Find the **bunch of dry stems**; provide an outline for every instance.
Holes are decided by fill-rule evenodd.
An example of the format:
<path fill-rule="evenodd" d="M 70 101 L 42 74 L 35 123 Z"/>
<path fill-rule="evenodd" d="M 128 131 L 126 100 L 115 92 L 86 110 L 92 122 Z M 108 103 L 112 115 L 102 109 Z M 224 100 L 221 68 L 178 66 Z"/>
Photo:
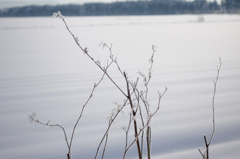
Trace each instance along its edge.
<path fill-rule="evenodd" d="M 97 158 L 101 147 L 103 145 L 102 157 L 103 159 L 108 139 L 109 130 L 121 111 L 126 107 L 130 107 L 131 109 L 129 120 L 127 127 L 124 127 L 123 129 L 126 135 L 125 142 L 125 148 L 123 154 L 123 159 L 125 158 L 128 151 L 133 144 L 136 143 L 138 155 L 139 159 L 143 159 L 143 150 L 145 145 L 147 152 L 147 158 L 150 159 L 151 157 L 151 128 L 150 124 L 152 117 L 154 117 L 160 108 L 160 103 L 161 99 L 167 91 L 166 87 L 162 94 L 158 92 L 159 96 L 157 107 L 154 111 L 150 111 L 150 105 L 148 101 L 148 85 L 151 79 L 152 74 L 151 73 L 154 61 L 154 55 L 156 51 L 156 46 L 152 45 L 152 55 L 149 60 L 150 64 L 149 70 L 148 71 L 148 76 L 141 72 L 139 72 L 140 77 L 135 80 L 137 81 L 129 81 L 128 77 L 126 72 L 122 70 L 112 52 L 112 46 L 109 46 L 105 43 L 101 42 L 100 45 L 108 49 L 110 54 L 110 63 L 103 67 L 98 60 L 95 60 L 89 53 L 87 47 L 83 47 L 80 45 L 78 37 L 73 34 L 69 28 L 62 14 L 58 11 L 59 12 L 53 14 L 53 17 L 59 17 L 64 23 L 67 29 L 77 45 L 80 49 L 103 73 L 101 77 L 97 83 L 95 83 L 89 96 L 84 105 L 83 105 L 72 131 L 70 141 L 68 138 L 65 131 L 64 127 L 58 124 L 50 124 L 50 121 L 46 122 L 42 122 L 37 118 L 36 113 L 29 115 L 29 119 L 31 123 L 36 123 L 52 127 L 58 127 L 62 129 L 68 149 L 67 156 L 68 159 L 71 159 L 71 149 L 75 131 L 87 105 L 92 98 L 93 93 L 99 84 L 101 83 L 105 76 L 109 79 L 116 88 L 121 92 L 125 99 L 123 104 L 117 104 L 117 109 L 110 115 L 108 126 L 96 150 L 95 159 Z M 199 150 L 199 151 L 204 159 L 209 159 L 208 151 L 215 131 L 214 108 L 214 102 L 216 90 L 216 86 L 218 79 L 219 73 L 221 66 L 221 58 L 220 61 L 220 67 L 218 67 L 218 72 L 216 80 L 214 80 L 214 95 L 212 100 L 213 114 L 213 130 L 211 138 L 207 143 L 206 136 L 204 136 L 206 148 L 205 150 Z M 110 68 L 112 64 L 116 65 L 120 73 L 125 80 L 126 84 L 125 90 L 119 87 L 119 86 L 111 77 L 108 73 L 108 69 Z M 132 124 L 134 139 L 131 141 L 128 140 L 129 130 Z M 139 78 L 143 78 L 144 90 L 139 90 L 138 86 Z M 147 114 L 147 118 L 143 118 L 143 111 Z M 144 143 L 144 138 L 146 139 L 146 143 Z M 140 118 L 136 118 L 137 115 Z M 139 127 L 139 123 L 142 123 Z M 140 120 L 139 122 L 136 120 Z"/>

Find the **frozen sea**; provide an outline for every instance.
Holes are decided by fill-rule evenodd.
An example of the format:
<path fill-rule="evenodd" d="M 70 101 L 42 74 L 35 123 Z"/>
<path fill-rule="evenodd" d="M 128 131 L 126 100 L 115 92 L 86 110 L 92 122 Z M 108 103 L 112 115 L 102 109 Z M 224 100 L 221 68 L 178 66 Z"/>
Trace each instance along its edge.
<path fill-rule="evenodd" d="M 104 66 L 109 62 L 109 50 L 98 45 L 102 42 L 112 45 L 112 51 L 122 69 L 127 72 L 130 80 L 136 80 L 139 71 L 147 73 L 153 45 L 157 45 L 152 72 L 152 77 L 149 87 L 149 98 L 151 105 L 151 110 L 155 110 L 158 100 L 157 91 L 163 92 L 166 86 L 168 90 L 161 101 L 161 108 L 152 120 L 152 155 L 154 159 L 193 159 L 202 158 L 197 148 L 203 148 L 204 144 L 203 134 L 206 134 L 209 140 L 212 130 L 212 109 L 213 81 L 216 77 L 219 64 L 219 56 L 222 60 L 222 67 L 220 73 L 215 101 L 215 111 L 216 131 L 210 149 L 210 159 L 239 159 L 240 153 L 240 15 L 180 15 L 176 16 L 138 16 L 82 17 L 64 17 L 73 33 L 78 37 L 81 46 L 88 48 L 90 54 Z M 48 127 L 29 123 L 28 118 L 29 114 L 36 112 L 41 121 L 45 122 L 51 120 L 51 124 L 59 124 L 65 127 L 68 138 L 83 106 L 96 82 L 100 79 L 102 72 L 94 64 L 76 45 L 61 19 L 48 17 L 38 17 L 36 18 L 0 18 L 0 158 L 9 159 L 66 159 L 67 148 L 62 131 L 56 127 Z M 73 158 L 80 158 L 89 159 L 94 158 L 97 147 L 108 125 L 107 118 L 115 107 L 114 102 L 123 103 L 124 97 L 106 77 L 103 82 L 98 86 L 78 125 L 72 147 Z M 109 133 L 109 139 L 104 158 L 113 159 L 122 158 L 125 144 L 125 132 L 121 129 L 128 124 L 128 111 L 127 107 L 116 121 Z M 114 64 L 108 71 L 111 76 L 122 89 L 126 92 L 125 81 Z M 127 159 L 137 158 L 135 144 L 128 152 Z M 133 139 L 133 134 L 129 134 L 129 140 Z M 143 151 L 146 159 L 146 150 Z"/>

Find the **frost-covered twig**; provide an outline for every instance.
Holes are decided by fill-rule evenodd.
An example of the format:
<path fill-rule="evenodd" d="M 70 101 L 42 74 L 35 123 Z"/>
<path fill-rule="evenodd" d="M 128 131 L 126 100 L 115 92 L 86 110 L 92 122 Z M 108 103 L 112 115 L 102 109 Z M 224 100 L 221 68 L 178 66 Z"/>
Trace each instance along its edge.
<path fill-rule="evenodd" d="M 33 122 L 48 126 L 55 126 L 59 127 L 63 130 L 66 142 L 68 147 L 68 151 L 67 155 L 68 159 L 71 159 L 71 150 L 72 144 L 74 137 L 75 131 L 80 120 L 83 114 L 85 108 L 91 99 L 96 88 L 101 82 L 106 74 L 110 80 L 126 98 L 123 105 L 117 105 L 116 111 L 113 111 L 109 119 L 108 126 L 104 135 L 100 142 L 96 152 L 95 159 L 97 158 L 99 150 L 104 140 L 105 140 L 104 148 L 103 149 L 102 158 L 104 157 L 106 146 L 107 146 L 109 130 L 117 117 L 124 107 L 129 104 L 131 109 L 130 120 L 128 126 L 125 130 L 126 136 L 126 142 L 124 156 L 125 158 L 126 153 L 133 143 L 137 142 L 137 147 L 139 159 L 142 159 L 144 129 L 147 127 L 147 144 L 148 154 L 150 154 L 151 134 L 150 119 L 155 115 L 159 108 L 160 100 L 163 95 L 159 94 L 159 102 L 157 110 L 152 114 L 150 113 L 149 106 L 149 102 L 147 98 L 148 92 L 148 85 L 150 81 L 151 77 L 151 72 L 153 64 L 154 53 L 156 52 L 155 46 L 153 44 L 152 47 L 153 53 L 149 61 L 151 65 L 149 69 L 148 76 L 146 76 L 141 72 L 138 74 L 143 78 L 144 82 L 145 89 L 140 91 L 139 91 L 137 87 L 138 81 L 138 77 L 135 83 L 129 81 L 128 77 L 126 72 L 122 71 L 117 61 L 117 59 L 112 53 L 112 45 L 108 46 L 107 44 L 102 42 L 100 46 L 106 47 L 109 49 L 111 62 L 104 67 L 101 64 L 99 60 L 96 60 L 89 54 L 87 46 L 85 48 L 80 45 L 79 38 L 73 34 L 60 11 L 53 14 L 53 17 L 59 17 L 64 23 L 68 31 L 73 38 L 78 47 L 82 50 L 84 54 L 88 56 L 94 63 L 103 73 L 101 78 L 98 83 L 95 83 L 89 97 L 88 98 L 83 106 L 74 126 L 72 132 L 71 137 L 69 142 L 66 134 L 64 127 L 58 124 L 50 124 L 49 125 L 50 121 L 44 123 L 37 119 L 36 118 L 36 114 L 29 115 L 30 122 Z M 124 92 L 118 85 L 110 76 L 107 71 L 109 67 L 110 67 L 112 63 L 115 63 L 120 73 L 122 74 L 126 81 L 126 87 L 127 93 Z M 129 130 L 133 120 L 133 124 L 134 134 L 135 139 L 128 147 L 128 136 Z M 147 121 L 145 125 L 144 123 L 142 110 L 140 104 L 140 100 L 144 104 L 147 114 Z M 138 129 L 136 116 L 139 111 L 142 123 L 142 128 Z M 141 146 L 138 138 L 141 133 L 142 135 Z M 166 89 L 163 94 L 168 90 Z M 137 101 L 137 104 L 133 103 Z M 132 88 L 131 90 L 130 85 Z"/>
<path fill-rule="evenodd" d="M 124 130 L 126 135 L 125 146 L 125 151 L 127 149 L 128 143 L 128 134 L 130 129 L 131 123 L 133 119 L 132 118 L 132 114 L 130 113 L 128 114 L 130 115 L 129 120 L 128 127 L 122 129 Z"/>
<path fill-rule="evenodd" d="M 78 118 L 73 128 L 70 141 L 68 141 L 66 133 L 64 127 L 58 124 L 48 124 L 51 122 L 49 121 L 46 123 L 41 122 L 39 119 L 36 119 L 36 113 L 29 115 L 29 121 L 32 123 L 37 123 L 42 125 L 51 126 L 55 126 L 59 127 L 63 130 L 66 142 L 68 147 L 68 151 L 67 155 L 68 159 L 71 159 L 71 148 L 75 132 L 77 126 L 83 114 L 84 110 L 86 106 L 89 102 L 90 100 L 93 96 L 93 94 L 97 86 L 100 84 L 107 72 L 107 69 L 111 66 L 112 62 L 109 64 L 104 68 L 103 68 L 95 62 L 93 58 L 91 58 L 90 55 L 88 55 L 88 51 L 87 48 L 83 49 L 80 45 L 77 37 L 72 34 L 72 33 L 68 27 L 67 23 L 65 22 L 64 15 L 63 17 L 59 10 L 58 12 L 53 14 L 53 17 L 58 17 L 62 19 L 65 24 L 65 25 L 67 29 L 73 37 L 78 46 L 80 47 L 82 51 L 89 56 L 97 65 L 98 66 L 103 70 L 103 74 L 99 81 L 96 83 L 94 83 L 94 85 L 89 97 L 83 106 Z"/>
<path fill-rule="evenodd" d="M 117 109 L 116 113 L 113 113 L 111 117 L 109 118 L 109 122 L 108 127 L 105 132 L 100 142 L 95 155 L 95 159 L 97 159 L 97 158 L 99 151 L 100 148 L 104 140 L 107 136 L 111 127 L 118 115 L 126 105 L 127 103 L 127 99 L 122 106 Z"/>
<path fill-rule="evenodd" d="M 149 126 L 151 119 L 158 111 L 160 108 L 160 102 L 162 97 L 163 97 L 167 90 L 167 88 L 165 88 L 165 90 L 161 95 L 158 91 L 159 96 L 158 105 L 157 109 L 153 112 L 154 113 L 150 115 L 148 119 L 146 125 L 145 123 L 144 127 L 141 128 L 139 132 L 135 135 L 135 138 L 129 145 L 125 150 L 123 158 L 124 159 L 128 150 L 129 150 L 134 143 L 138 141 L 138 138 L 143 130 L 148 126 Z"/>
<path fill-rule="evenodd" d="M 30 123 L 36 123 L 47 126 L 55 126 L 59 127 L 63 130 L 66 142 L 68 147 L 68 151 L 67 155 L 68 159 L 71 159 L 71 148 L 72 144 L 75 131 L 78 124 L 83 114 L 84 110 L 86 106 L 89 102 L 90 100 L 93 96 L 93 94 L 98 85 L 100 84 L 103 79 L 105 75 L 105 73 L 104 73 L 101 78 L 97 83 L 94 83 L 94 85 L 89 97 L 88 98 L 84 105 L 83 106 L 79 116 L 73 128 L 73 130 L 71 136 L 70 142 L 69 143 L 67 137 L 64 127 L 58 124 L 50 124 L 50 120 L 46 123 L 41 122 L 39 118 L 37 120 L 36 117 L 36 113 L 34 113 L 30 115 L 29 114 L 29 119 Z M 111 63 L 110 63 L 106 69 L 109 67 L 110 67 Z"/>
<path fill-rule="evenodd" d="M 99 65 L 98 61 L 95 61 L 93 57 L 88 53 L 88 48 L 86 47 L 84 48 L 80 45 L 78 37 L 73 34 L 69 28 L 65 20 L 60 11 L 57 11 L 59 12 L 53 14 L 53 17 L 57 17 L 61 18 L 65 25 L 67 29 L 80 49 L 96 64 L 101 70 L 102 71 L 103 71 L 110 80 L 119 90 L 126 98 L 128 96 L 125 93 L 115 82 L 106 71 L 105 68 L 101 67 L 101 65 Z"/>
<path fill-rule="evenodd" d="M 130 105 L 132 112 L 133 118 L 134 128 L 134 132 L 135 134 L 137 147 L 139 159 L 142 159 L 141 148 L 137 134 L 138 134 L 138 130 L 137 130 L 138 128 L 135 116 L 136 116 L 136 111 L 134 111 L 134 107 L 133 106 L 131 94 L 130 92 L 129 81 L 128 81 L 126 73 L 124 71 L 124 76 L 126 81 L 127 89 L 127 94 L 128 92 L 127 98 L 130 104 Z"/>
<path fill-rule="evenodd" d="M 115 63 L 118 68 L 118 69 L 123 76 L 124 76 L 123 72 L 120 67 L 117 61 L 117 57 L 115 57 L 112 53 L 112 43 L 111 46 L 108 46 L 106 43 L 102 42 L 98 45 L 101 46 L 104 48 L 107 47 L 110 53 L 110 56 L 109 56 L 113 63 L 114 62 Z"/>
<path fill-rule="evenodd" d="M 80 114 L 74 126 L 70 142 L 70 149 L 71 147 L 75 131 L 78 124 L 83 114 L 83 112 L 86 106 L 90 100 L 93 96 L 93 94 L 96 88 L 101 82 L 103 79 L 105 75 L 105 73 L 104 73 L 101 78 L 97 83 L 94 83 L 94 85 L 89 97 L 83 106 Z M 112 63 L 110 63 L 106 68 L 106 70 L 110 67 Z"/>
<path fill-rule="evenodd" d="M 198 150 L 203 158 L 204 159 L 209 159 L 209 147 L 211 143 L 215 133 L 215 100 L 216 92 L 217 84 L 219 77 L 220 70 L 222 65 L 221 59 L 219 56 L 219 61 L 220 65 L 218 66 L 217 67 L 217 75 L 215 80 L 213 80 L 214 84 L 214 90 L 212 99 L 212 103 L 213 117 L 213 128 L 210 140 L 209 141 L 208 143 L 206 135 L 204 135 L 205 148 L 207 149 L 202 149 L 205 151 L 201 151 L 199 148 Z"/>
<path fill-rule="evenodd" d="M 148 76 L 146 76 L 143 72 L 139 71 L 139 75 L 143 78 L 143 82 L 145 87 L 145 90 L 141 90 L 140 93 L 139 92 L 139 90 L 137 89 L 135 90 L 140 94 L 140 98 L 143 103 L 145 107 L 148 118 L 150 118 L 150 104 L 148 98 L 148 92 L 149 90 L 148 85 L 151 79 L 152 75 L 152 69 L 154 60 L 154 56 L 156 51 L 156 46 L 154 45 L 152 45 L 152 55 L 150 59 L 149 58 L 150 66 L 150 67 L 148 71 Z M 148 124 L 146 133 L 146 137 L 147 145 L 146 143 L 147 149 L 148 159 L 152 158 L 151 157 L 151 128 Z M 142 122 L 142 125 L 144 125 L 141 109 L 140 107 L 140 114 Z M 144 134 L 144 132 L 143 130 L 142 133 L 142 139 Z M 142 146 L 143 144 L 143 138 L 142 140 Z"/>
<path fill-rule="evenodd" d="M 47 120 L 49 121 L 45 123 L 41 122 L 39 118 L 37 118 L 37 114 L 35 113 L 31 113 L 33 114 L 29 115 L 28 119 L 30 122 L 31 123 L 36 123 L 42 125 L 53 127 L 57 127 L 61 128 L 64 134 L 65 140 L 68 147 L 68 151 L 67 155 L 68 159 L 71 159 L 71 148 L 69 143 L 68 140 L 65 129 L 64 128 L 64 127 L 58 124 L 50 124 L 50 120 Z"/>
<path fill-rule="evenodd" d="M 221 65 L 217 66 L 217 76 L 215 80 L 213 80 L 214 84 L 214 91 L 212 99 L 212 103 L 213 115 L 213 130 L 210 140 L 208 144 L 210 144 L 213 138 L 215 131 L 215 97 L 216 93 L 217 83 L 219 78 L 219 74 L 222 64 L 220 56 L 219 59 L 220 64 Z"/>

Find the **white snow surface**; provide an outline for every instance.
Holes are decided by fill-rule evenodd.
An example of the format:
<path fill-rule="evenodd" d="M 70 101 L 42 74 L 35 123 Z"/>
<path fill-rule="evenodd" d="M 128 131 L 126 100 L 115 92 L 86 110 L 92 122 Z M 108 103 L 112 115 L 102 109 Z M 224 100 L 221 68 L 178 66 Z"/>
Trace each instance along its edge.
<path fill-rule="evenodd" d="M 109 50 L 98 46 L 102 42 L 112 46 L 112 51 L 122 69 L 127 72 L 129 79 L 135 81 L 140 70 L 148 74 L 149 62 L 152 52 L 152 45 L 157 46 L 152 71 L 152 77 L 149 87 L 149 96 L 150 110 L 154 111 L 157 107 L 158 97 L 157 91 L 163 92 L 166 86 L 168 90 L 161 100 L 160 111 L 151 119 L 152 137 L 152 158 L 172 159 L 181 158 L 189 159 L 202 157 L 197 149 L 204 146 L 204 133 L 210 138 L 212 130 L 212 109 L 213 81 L 216 77 L 220 56 L 223 64 L 220 73 L 215 101 L 215 111 L 216 131 L 210 149 L 210 159 L 237 159 L 240 155 L 240 105 L 240 28 L 240 15 L 234 15 L 175 15 L 173 16 L 126 16 L 94 17 L 65 17 L 66 22 L 83 47 L 87 47 L 90 54 L 104 66 L 109 60 Z M 96 66 L 78 47 L 60 19 L 56 18 L 36 17 L 38 18 L 0 18 L 0 158 L 13 159 L 62 159 L 66 158 L 67 146 L 61 129 L 54 127 L 47 127 L 28 123 L 28 115 L 35 111 L 42 122 L 46 122 L 51 119 L 51 124 L 59 124 L 64 126 L 69 137 L 83 105 L 89 96 L 94 84 L 100 79 L 102 73 Z M 97 147 L 107 127 L 108 122 L 107 118 L 115 107 L 114 103 L 123 104 L 124 97 L 114 85 L 105 77 L 94 93 L 94 97 L 87 106 L 77 128 L 72 148 L 72 158 L 94 158 Z M 128 124 L 130 108 L 125 108 L 110 131 L 105 158 L 118 159 L 123 156 L 125 141 L 125 132 L 121 129 Z M 107 71 L 121 88 L 126 91 L 125 80 L 114 65 Z M 136 147 L 134 144 L 128 153 L 127 158 L 137 158 Z M 132 129 L 129 135 L 129 143 L 133 138 Z M 204 18 L 203 22 L 198 22 L 199 16 Z M 141 78 L 139 84 L 143 83 Z M 146 149 L 144 153 L 146 158 Z"/>

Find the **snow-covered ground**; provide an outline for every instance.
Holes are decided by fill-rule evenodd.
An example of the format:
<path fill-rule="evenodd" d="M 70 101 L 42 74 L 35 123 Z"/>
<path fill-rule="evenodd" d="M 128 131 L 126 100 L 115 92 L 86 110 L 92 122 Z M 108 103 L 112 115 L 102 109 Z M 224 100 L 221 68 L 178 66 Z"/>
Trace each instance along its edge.
<path fill-rule="evenodd" d="M 202 158 L 197 148 L 203 148 L 204 144 L 203 134 L 206 134 L 209 140 L 212 129 L 212 109 L 213 81 L 216 77 L 220 56 L 223 63 L 217 87 L 217 92 L 215 102 L 215 110 L 216 132 L 210 147 L 210 159 L 237 159 L 240 154 L 240 97 L 240 15 L 180 15 L 178 16 L 131 16 L 109 17 L 66 17 L 66 21 L 73 32 L 79 39 L 81 45 L 88 48 L 90 54 L 103 65 L 106 65 L 109 51 L 98 46 L 103 41 L 112 46 L 113 54 L 117 57 L 119 65 L 128 73 L 130 79 L 135 80 L 139 71 L 146 72 L 150 65 L 148 60 L 152 53 L 152 44 L 157 46 L 157 51 L 154 60 L 152 81 L 149 86 L 149 97 L 152 111 L 156 107 L 158 100 L 157 91 L 163 92 L 166 86 L 168 90 L 162 99 L 161 108 L 151 122 L 152 130 L 152 152 L 153 158 L 173 159 L 180 158 Z M 67 147 L 61 129 L 54 127 L 46 127 L 39 125 L 29 125 L 28 115 L 36 111 L 41 121 L 51 120 L 52 125 L 56 123 L 64 126 L 69 138 L 73 127 L 83 105 L 87 99 L 94 84 L 99 80 L 102 73 L 87 56 L 82 53 L 75 43 L 61 20 L 57 19 L 37 17 L 38 18 L 0 18 L 0 158 L 15 159 L 41 159 L 45 158 L 57 159 L 66 158 Z M 73 158 L 94 158 L 96 149 L 107 126 L 108 122 L 107 118 L 115 106 L 113 102 L 123 103 L 124 97 L 106 77 L 94 93 L 94 97 L 87 106 L 77 129 L 72 148 Z M 119 117 L 110 131 L 109 140 L 105 156 L 112 159 L 118 159 L 122 157 L 125 143 L 125 134 L 121 127 L 128 125 L 128 110 L 126 109 Z M 109 73 L 122 89 L 126 90 L 124 80 L 115 66 L 109 68 Z M 134 145 L 129 152 L 127 158 L 136 158 L 136 149 Z M 133 134 L 129 134 L 129 140 L 133 139 Z"/>

